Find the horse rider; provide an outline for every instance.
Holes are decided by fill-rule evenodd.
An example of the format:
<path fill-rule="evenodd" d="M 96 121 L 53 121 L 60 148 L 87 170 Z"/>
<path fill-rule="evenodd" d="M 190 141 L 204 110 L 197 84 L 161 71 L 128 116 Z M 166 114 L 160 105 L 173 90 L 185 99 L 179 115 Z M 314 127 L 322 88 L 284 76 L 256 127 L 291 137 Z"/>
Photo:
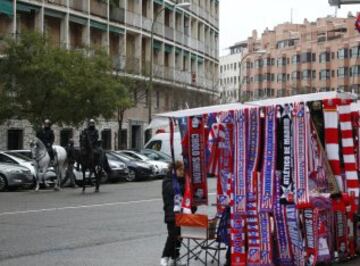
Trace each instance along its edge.
<path fill-rule="evenodd" d="M 37 132 L 36 137 L 42 141 L 46 148 L 50 157 L 51 162 L 53 162 L 54 158 L 54 153 L 52 148 L 55 138 L 53 130 L 51 128 L 51 123 L 49 119 L 45 119 L 44 123 L 42 128 Z"/>
<path fill-rule="evenodd" d="M 95 121 L 94 119 L 90 119 L 87 127 L 83 132 L 85 136 L 86 136 L 88 140 L 88 144 L 90 149 L 96 152 L 98 149 L 98 143 L 99 135 L 98 131 L 95 126 Z"/>

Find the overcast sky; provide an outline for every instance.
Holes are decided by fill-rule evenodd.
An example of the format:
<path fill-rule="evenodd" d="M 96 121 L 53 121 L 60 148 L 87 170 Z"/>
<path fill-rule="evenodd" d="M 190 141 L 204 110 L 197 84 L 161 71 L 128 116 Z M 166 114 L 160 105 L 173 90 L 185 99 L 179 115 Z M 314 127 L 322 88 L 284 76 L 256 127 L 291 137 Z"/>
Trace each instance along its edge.
<path fill-rule="evenodd" d="M 226 54 L 226 48 L 239 41 L 247 39 L 251 34 L 252 30 L 255 29 L 260 33 L 268 26 L 270 30 L 277 24 L 289 21 L 291 17 L 291 7 L 293 10 L 293 23 L 302 23 L 305 17 L 310 21 L 313 21 L 317 18 L 335 14 L 335 8 L 328 5 L 328 0 L 220 0 L 220 55 Z M 354 14 L 360 10 L 360 5 L 342 6 L 338 11 L 338 17 L 345 17 L 350 10 Z"/>

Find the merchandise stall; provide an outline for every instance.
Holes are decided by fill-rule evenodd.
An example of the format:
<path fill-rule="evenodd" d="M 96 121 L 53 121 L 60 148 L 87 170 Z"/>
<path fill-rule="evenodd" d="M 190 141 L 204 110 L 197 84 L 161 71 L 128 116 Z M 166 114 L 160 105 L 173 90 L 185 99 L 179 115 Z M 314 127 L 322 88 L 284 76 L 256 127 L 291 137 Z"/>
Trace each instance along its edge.
<path fill-rule="evenodd" d="M 188 214 L 192 206 L 208 205 L 207 179 L 209 175 L 216 176 L 217 180 L 216 208 L 220 220 L 229 209 L 227 230 L 219 227 L 217 240 L 227 243 L 231 249 L 231 265 L 316 265 L 322 263 L 326 264 L 355 257 L 360 251 L 359 200 L 359 169 L 360 161 L 359 136 L 360 132 L 359 119 L 359 105 L 353 103 L 357 96 L 349 93 L 323 92 L 236 104 L 223 105 L 185 110 L 157 115 L 152 123 L 169 121 L 171 134 L 178 129 L 181 133 L 186 182 L 185 194 L 182 198 L 178 193 L 175 197 L 176 209 Z"/>

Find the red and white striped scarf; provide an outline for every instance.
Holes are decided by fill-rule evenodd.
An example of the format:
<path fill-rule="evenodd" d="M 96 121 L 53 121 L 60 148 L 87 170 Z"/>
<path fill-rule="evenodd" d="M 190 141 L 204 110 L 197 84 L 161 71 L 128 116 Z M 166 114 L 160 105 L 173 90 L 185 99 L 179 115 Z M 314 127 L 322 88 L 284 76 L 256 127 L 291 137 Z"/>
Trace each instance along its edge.
<path fill-rule="evenodd" d="M 356 162 L 354 146 L 353 133 L 352 123 L 351 116 L 351 110 L 350 101 L 342 101 L 338 108 L 340 124 L 341 132 L 342 150 L 344 165 L 345 174 L 346 182 L 346 189 L 345 191 L 351 195 L 354 195 L 358 202 L 359 196 L 359 188 L 360 188 L 359 184 L 358 173 L 357 174 L 358 168 Z"/>
<path fill-rule="evenodd" d="M 340 99 L 333 99 L 331 100 L 324 100 L 323 103 L 324 122 L 325 132 L 325 141 L 327 156 L 334 174 L 340 191 L 344 193 L 345 186 L 341 175 L 341 171 L 339 151 L 339 143 L 338 120 L 337 107 L 340 103 Z"/>

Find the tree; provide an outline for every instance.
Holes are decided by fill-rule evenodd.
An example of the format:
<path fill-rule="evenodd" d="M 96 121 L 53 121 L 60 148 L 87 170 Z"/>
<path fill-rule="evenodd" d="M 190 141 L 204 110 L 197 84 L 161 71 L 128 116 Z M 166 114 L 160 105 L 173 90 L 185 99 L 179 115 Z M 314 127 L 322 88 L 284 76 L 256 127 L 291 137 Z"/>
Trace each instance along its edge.
<path fill-rule="evenodd" d="M 61 125 L 65 124 L 77 126 L 88 118 L 101 116 L 107 119 L 112 118 L 119 103 L 114 100 L 120 91 L 125 98 L 126 92 L 123 87 L 112 73 L 112 61 L 104 51 L 75 51 L 58 48 L 49 45 L 48 39 L 38 32 L 28 32 L 21 35 L 19 40 L 11 39 L 6 40 L 5 56 L 0 62 L 0 94 L 1 100 L 0 119 L 16 118 L 29 120 L 36 128 L 40 125 L 44 118 L 48 118 L 52 121 Z"/>

